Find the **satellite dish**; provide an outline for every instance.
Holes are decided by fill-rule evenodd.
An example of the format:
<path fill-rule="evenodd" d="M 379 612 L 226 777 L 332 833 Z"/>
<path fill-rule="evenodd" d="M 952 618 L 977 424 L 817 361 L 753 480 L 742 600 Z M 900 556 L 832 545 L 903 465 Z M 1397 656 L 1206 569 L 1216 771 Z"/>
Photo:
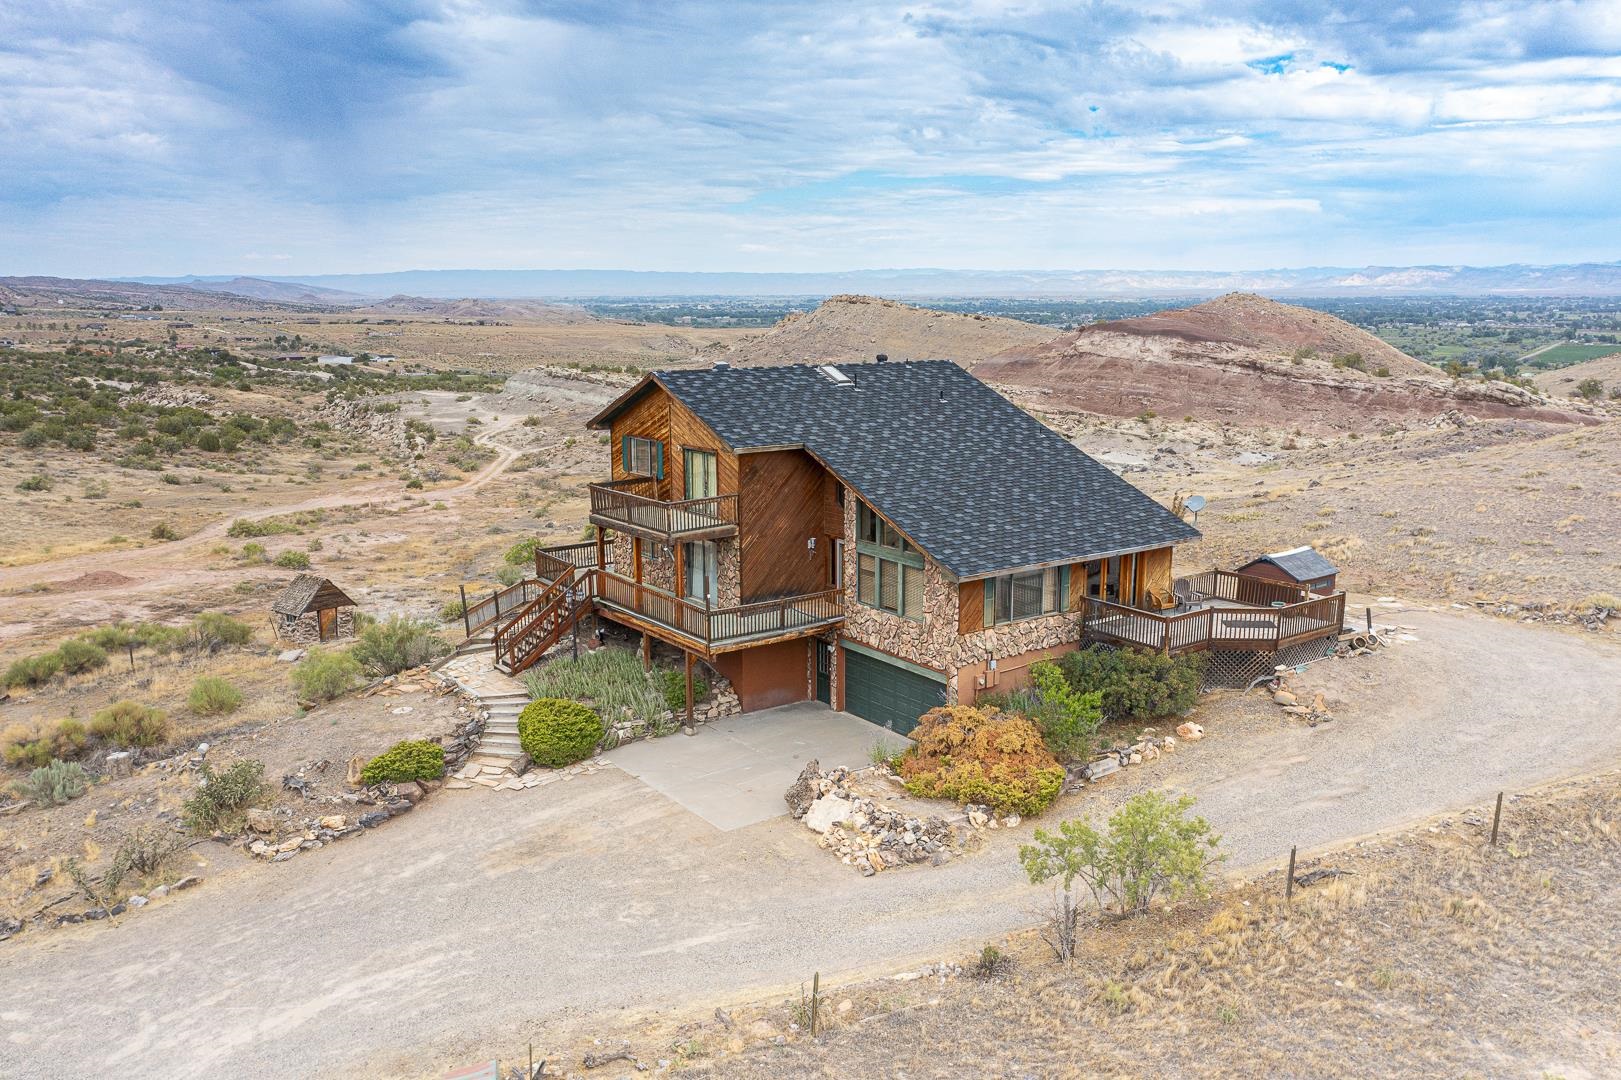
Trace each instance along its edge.
<path fill-rule="evenodd" d="M 1184 506 L 1193 516 L 1193 521 L 1196 525 L 1198 513 L 1203 510 L 1208 503 L 1204 496 L 1195 494 L 1188 496 L 1184 502 Z"/>

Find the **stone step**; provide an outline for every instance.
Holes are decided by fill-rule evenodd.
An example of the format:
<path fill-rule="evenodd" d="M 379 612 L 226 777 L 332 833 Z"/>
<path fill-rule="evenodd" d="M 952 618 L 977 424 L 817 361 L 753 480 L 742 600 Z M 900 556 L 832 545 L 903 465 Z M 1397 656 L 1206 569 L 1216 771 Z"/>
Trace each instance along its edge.
<path fill-rule="evenodd" d="M 522 752 L 521 742 L 517 735 L 495 734 L 482 737 L 478 745 L 478 752 L 494 752 L 518 754 Z"/>
<path fill-rule="evenodd" d="M 518 733 L 519 729 L 516 723 L 506 723 L 498 721 L 494 721 L 487 724 L 484 730 L 485 735 L 504 734 L 515 736 Z"/>

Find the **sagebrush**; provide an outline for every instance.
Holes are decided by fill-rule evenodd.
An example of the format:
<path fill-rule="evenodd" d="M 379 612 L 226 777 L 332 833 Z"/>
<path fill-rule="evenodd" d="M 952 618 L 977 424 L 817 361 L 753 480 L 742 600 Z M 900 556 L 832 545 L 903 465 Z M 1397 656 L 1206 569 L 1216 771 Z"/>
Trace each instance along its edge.
<path fill-rule="evenodd" d="M 198 790 L 183 804 L 182 819 L 195 833 L 206 834 L 218 831 L 233 831 L 245 817 L 245 811 L 265 798 L 267 789 L 263 781 L 264 763 L 251 759 L 242 759 L 217 773 L 207 762 L 200 767 Z"/>
<path fill-rule="evenodd" d="M 425 664 L 449 652 L 452 646 L 436 632 L 438 628 L 434 622 L 403 617 L 397 615 L 365 627 L 350 653 L 368 675 L 380 677 L 390 675 Z"/>

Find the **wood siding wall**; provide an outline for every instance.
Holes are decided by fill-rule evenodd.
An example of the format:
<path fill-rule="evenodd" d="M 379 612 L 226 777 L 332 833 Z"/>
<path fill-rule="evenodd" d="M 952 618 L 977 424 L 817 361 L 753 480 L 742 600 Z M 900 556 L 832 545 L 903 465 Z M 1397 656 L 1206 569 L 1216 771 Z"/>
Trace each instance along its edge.
<path fill-rule="evenodd" d="M 739 464 L 737 455 L 726 449 L 719 437 L 691 411 L 655 384 L 639 399 L 612 421 L 610 442 L 610 478 L 617 480 L 628 476 L 623 467 L 622 440 L 627 435 L 656 440 L 664 445 L 664 479 L 659 486 L 658 498 L 668 501 L 681 501 L 685 496 L 684 449 L 706 450 L 717 454 L 717 495 L 739 493 Z"/>
<path fill-rule="evenodd" d="M 1172 595 L 1172 548 L 1164 547 L 1140 553 L 1138 559 L 1141 574 L 1139 595 L 1141 606 L 1148 606 L 1148 595 L 1150 591 L 1162 598 L 1170 599 Z"/>
<path fill-rule="evenodd" d="M 961 583 L 959 587 L 959 622 L 958 633 L 964 635 L 977 632 L 983 629 L 984 609 L 984 593 L 985 581 L 975 580 Z"/>
<path fill-rule="evenodd" d="M 741 553 L 741 594 L 744 602 L 811 592 L 828 587 L 827 506 L 835 501 L 830 491 L 835 481 L 825 468 L 801 450 L 786 450 L 743 454 L 737 459 L 740 479 L 739 530 Z M 817 547 L 813 551 L 806 541 L 815 538 Z"/>

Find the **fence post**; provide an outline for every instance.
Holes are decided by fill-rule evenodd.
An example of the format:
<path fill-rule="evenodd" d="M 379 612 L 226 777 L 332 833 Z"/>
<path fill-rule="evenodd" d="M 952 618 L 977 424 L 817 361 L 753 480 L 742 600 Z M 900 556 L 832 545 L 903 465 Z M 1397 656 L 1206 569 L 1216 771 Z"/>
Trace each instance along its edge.
<path fill-rule="evenodd" d="M 1292 847 L 1290 855 L 1286 881 L 1286 902 L 1291 901 L 1295 875 L 1297 847 Z"/>
<path fill-rule="evenodd" d="M 1504 796 L 1504 792 L 1499 792 L 1497 797 L 1490 839 L 1490 846 L 1496 847 L 1498 839 L 1499 828 Z"/>
<path fill-rule="evenodd" d="M 467 604 L 465 582 L 459 586 L 464 626 L 464 633 L 466 637 L 471 637 L 470 619 Z"/>
<path fill-rule="evenodd" d="M 814 972 L 813 977 L 813 982 L 810 1013 L 810 1034 L 814 1038 L 817 1032 L 819 1008 L 819 972 Z"/>

